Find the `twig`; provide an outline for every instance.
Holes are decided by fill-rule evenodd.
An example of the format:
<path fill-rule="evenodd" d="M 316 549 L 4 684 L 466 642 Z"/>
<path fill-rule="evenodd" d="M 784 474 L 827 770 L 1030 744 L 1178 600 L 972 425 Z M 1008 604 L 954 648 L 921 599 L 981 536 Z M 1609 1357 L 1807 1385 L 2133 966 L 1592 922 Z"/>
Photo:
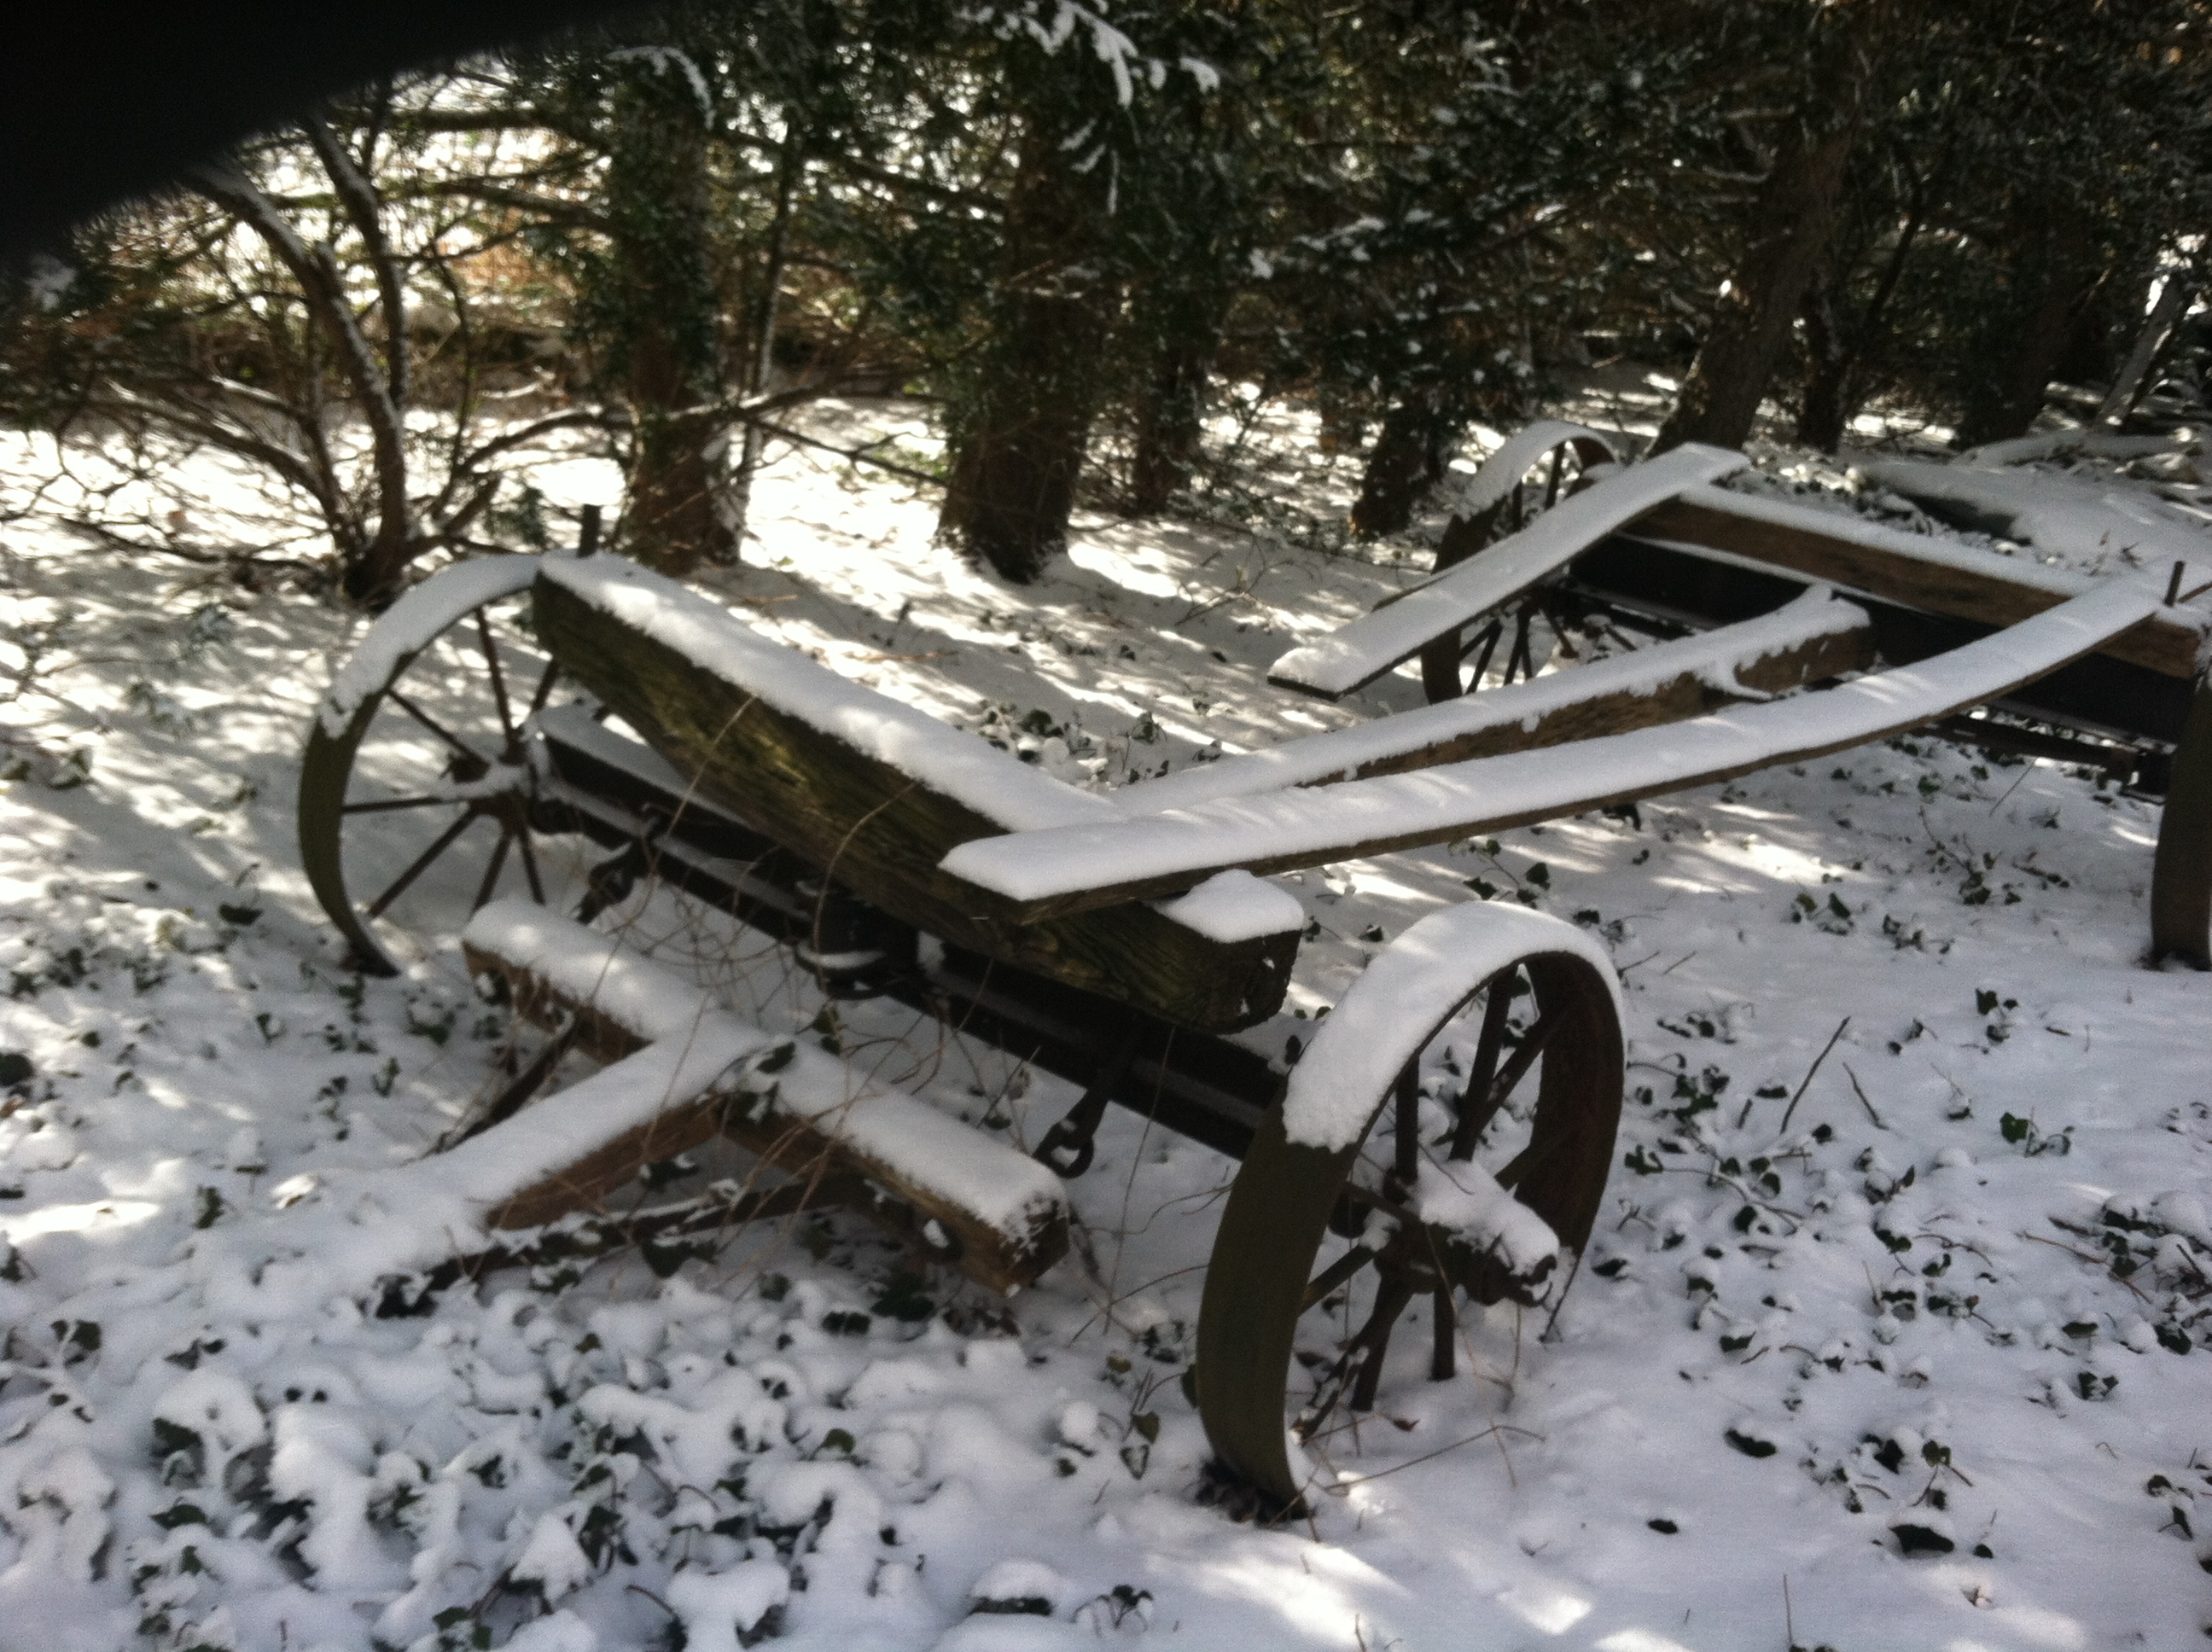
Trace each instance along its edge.
<path fill-rule="evenodd" d="M 2013 783 L 1992 806 L 1990 814 L 1993 817 L 1998 811 L 2034 770 L 2034 762 L 2031 760 L 2023 763 L 2021 772 Z"/>
<path fill-rule="evenodd" d="M 1778 1136 L 1785 1135 L 1796 1107 L 1826 1057 L 1846 1029 L 1851 1018 L 1848 1014 L 1842 1019 L 1791 1097 L 1778 1130 Z M 1741 1128 L 1747 1119 L 1751 1103 L 1747 1102 L 1738 1127 Z"/>
<path fill-rule="evenodd" d="M 1323 1489 L 1329 1496 L 1342 1496 L 1351 1487 L 1400 1472 L 1480 1440 L 1512 1432 L 1539 1439 L 1544 1437 L 1532 1430 L 1503 1424 L 1494 1424 L 1486 1430 L 1387 1469 L 1348 1479 L 1341 1479 Z"/>
<path fill-rule="evenodd" d="M 1553 1331 L 1568 1295 L 1579 1273 L 1583 1258 L 1583 1250 L 1578 1248 L 1568 1278 L 1562 1288 L 1544 1329 L 1539 1339 L 1540 1342 L 1548 1343 L 1552 1340 Z"/>
<path fill-rule="evenodd" d="M 800 445 L 837 454 L 850 462 L 866 464 L 923 485 L 944 489 L 947 484 L 946 478 L 873 456 L 867 448 L 882 445 L 892 439 L 850 449 L 801 434 L 763 418 L 749 421 L 775 436 Z"/>
<path fill-rule="evenodd" d="M 1871 1103 L 1847 1062 L 1843 1064 L 1854 1091 L 1868 1113 L 1871 1121 L 1878 1129 L 1887 1130 L 1887 1127 Z"/>

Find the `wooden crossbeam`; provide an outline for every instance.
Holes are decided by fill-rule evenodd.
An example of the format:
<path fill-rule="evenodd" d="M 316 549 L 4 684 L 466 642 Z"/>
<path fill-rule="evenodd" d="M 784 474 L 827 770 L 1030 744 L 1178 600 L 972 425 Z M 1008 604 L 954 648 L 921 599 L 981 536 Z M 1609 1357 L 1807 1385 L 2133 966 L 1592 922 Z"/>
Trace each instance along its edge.
<path fill-rule="evenodd" d="M 1064 1197 L 1051 1174 L 1006 1144 L 975 1132 L 911 1097 L 884 1091 L 815 1111 L 779 1094 L 781 1075 L 803 1079 L 802 1053 L 787 1044 L 726 1079 L 669 1094 L 636 1121 L 587 1143 L 497 1205 L 486 1222 L 493 1231 L 537 1227 L 592 1208 L 634 1182 L 641 1168 L 724 1136 L 787 1176 L 837 1190 L 838 1202 L 918 1243 L 928 1256 L 1003 1294 L 1033 1282 L 1066 1251 L 1067 1217 Z M 727 1035 L 733 1018 L 706 1005 L 700 989 L 619 950 L 615 939 L 532 908 L 513 914 L 495 906 L 479 914 L 463 941 L 469 970 L 507 981 L 519 1015 L 546 1028 L 578 1027 L 578 1048 L 612 1065 L 592 1080 L 611 1094 L 622 1089 L 621 1072 L 672 1045 L 707 1049 Z M 1018 1224 L 979 1210 L 952 1190 L 963 1183 L 1024 1190 Z M 526 1108 L 498 1129 L 527 1133 L 533 1120 Z M 639 1075 L 647 1085 L 665 1085 L 664 1062 Z M 481 1155 L 489 1133 L 471 1145 Z"/>
<path fill-rule="evenodd" d="M 2044 613 L 2089 588 L 2094 581 L 2030 564 L 2010 573 L 2003 557 L 1869 524 L 1846 523 L 1831 513 L 1704 485 L 1689 489 L 1638 516 L 1622 529 L 1628 535 L 1724 551 L 1933 613 L 2008 626 Z M 2094 650 L 2172 677 L 2193 680 L 2204 633 L 2203 616 L 2169 607 L 2145 619 Z"/>

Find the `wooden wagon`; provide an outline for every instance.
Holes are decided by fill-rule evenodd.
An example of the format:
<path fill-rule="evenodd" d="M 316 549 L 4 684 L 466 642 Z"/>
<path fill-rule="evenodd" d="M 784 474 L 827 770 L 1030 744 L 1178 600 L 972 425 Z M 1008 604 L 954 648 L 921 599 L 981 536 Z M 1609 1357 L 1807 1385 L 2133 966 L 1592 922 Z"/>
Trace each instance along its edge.
<path fill-rule="evenodd" d="M 1338 1408 L 1372 1406 L 1393 1327 L 1417 1298 L 1431 1304 L 1431 1375 L 1451 1374 L 1462 1302 L 1541 1303 L 1561 1291 L 1597 1215 L 1613 1151 L 1623 1066 L 1617 987 L 1602 947 L 1584 930 L 1516 907 L 1472 902 L 1427 916 L 1381 952 L 1300 1052 L 1249 1042 L 1283 1003 L 1304 917 L 1266 874 L 1453 839 L 1638 799 L 1923 727 L 2097 763 L 2167 798 L 2154 874 L 2153 950 L 2204 966 L 2212 901 L 2212 705 L 2197 680 L 2206 622 L 2161 580 L 2092 581 L 1716 486 L 1743 458 L 1694 446 L 1621 470 L 1595 432 L 1547 425 L 1494 460 L 1429 581 L 1276 665 L 1271 680 L 1302 692 L 1340 695 L 1419 655 L 1435 704 L 1103 794 L 1080 790 L 771 642 L 703 596 L 609 556 L 510 557 L 459 564 L 403 598 L 339 674 L 310 735 L 299 802 L 301 854 L 317 893 L 364 969 L 391 970 L 385 938 L 419 891 L 473 908 L 460 944 L 550 1038 L 441 1162 L 495 1234 L 519 1237 L 599 1206 L 648 1166 L 718 1135 L 734 1139 L 763 1168 L 744 1187 L 660 1212 L 658 1236 L 833 1204 L 889 1226 L 924 1257 L 1009 1292 L 1052 1267 L 1068 1242 L 1063 1179 L 1086 1170 L 1111 1102 L 1241 1160 L 1213 1247 L 1199 1327 L 1194 1392 L 1221 1465 L 1281 1505 L 1301 1495 L 1289 1447 Z M 1030 1155 L 857 1071 L 808 1040 L 775 1036 L 592 922 L 644 879 L 680 889 L 784 941 L 829 999 L 887 995 L 1076 1084 L 1082 1096 Z M 1535 638 L 1568 617 L 1639 629 L 1649 647 L 1542 675 Z M 577 909 L 549 909 L 548 836 L 601 846 Z M 482 703 L 471 709 L 429 661 L 455 648 L 477 668 Z M 603 1064 L 582 1082 L 536 1098 L 569 1049 Z M 1553 501 L 1532 523 L 1516 520 L 1531 471 Z"/>

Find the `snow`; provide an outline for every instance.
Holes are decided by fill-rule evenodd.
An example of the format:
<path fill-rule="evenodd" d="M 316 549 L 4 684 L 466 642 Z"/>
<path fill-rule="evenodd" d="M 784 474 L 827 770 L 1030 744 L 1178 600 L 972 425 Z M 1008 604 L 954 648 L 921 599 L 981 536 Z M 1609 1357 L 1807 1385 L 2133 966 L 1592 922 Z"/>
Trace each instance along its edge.
<path fill-rule="evenodd" d="M 1680 496 L 1686 502 L 1754 521 L 1797 528 L 1907 558 L 1929 567 L 1952 568 L 1978 577 L 2030 587 L 2061 600 L 2082 594 L 2098 582 L 2091 576 L 2013 558 L 1997 558 L 1988 551 L 1923 534 L 1910 533 L 1856 517 L 1762 495 L 1704 486 L 1685 489 Z"/>
<path fill-rule="evenodd" d="M 1374 957 L 1356 986 L 1335 1007 L 1291 1073 L 1283 1104 L 1284 1129 L 1290 1141 L 1337 1152 L 1358 1141 L 1407 1063 L 1480 984 L 1516 961 L 1539 953 L 1561 953 L 1587 960 L 1610 983 L 1613 968 L 1601 944 L 1577 927 L 1547 914 L 1508 905 L 1471 903 L 1431 913 Z"/>
<path fill-rule="evenodd" d="M 1915 735 L 1601 814 L 1283 878 L 1310 922 L 1284 1016 L 1240 1037 L 1271 1057 L 1322 1030 L 1388 944 L 1434 911 L 1532 902 L 1601 945 L 1621 977 L 1631 1094 L 1601 1220 L 1565 1297 L 1464 1314 L 1458 1379 L 1430 1383 L 1425 1315 L 1393 1339 L 1377 1414 L 1316 1444 L 1313 1523 L 1244 1524 L 1200 1500 L 1206 1444 L 1180 1384 L 1229 1163 L 1116 1109 L 1069 1197 L 1084 1243 L 1011 1303 L 933 1274 L 922 1321 L 877 1309 L 911 1257 L 854 1218 L 761 1225 L 658 1274 L 637 1252 L 499 1272 L 380 1319 L 377 1254 L 449 1258 L 473 1218 L 408 1181 L 431 1145 L 501 1082 L 507 1012 L 477 1000 L 452 948 L 405 950 L 398 980 L 352 977 L 298 875 L 290 802 L 301 737 L 360 625 L 307 597 L 91 550 L 36 512 L 0 525 L 0 626 L 9 642 L 72 616 L 45 676 L 1 709 L 0 1043 L 35 1071 L 0 1102 L 0 1643 L 53 1652 L 464 1645 L 562 1652 L 667 1644 L 684 1578 L 788 1578 L 772 1648 L 1483 1648 L 1766 1652 L 1783 1644 L 1784 1577 L 1800 1644 L 1917 1652 L 2203 1645 L 2212 1382 L 2205 1315 L 2212 1120 L 2203 1050 L 2212 978 L 2142 968 L 2155 805 L 2054 762 L 2017 762 Z M 1310 415 L 1267 408 L 1237 463 L 1280 513 L 1255 525 L 1077 517 L 1072 556 L 1014 591 L 933 544 L 936 499 L 787 453 L 760 481 L 746 568 L 713 576 L 766 635 L 966 731 L 1043 713 L 1127 808 L 1218 740 L 1222 762 L 1416 705 L 1418 684 L 1392 677 L 1340 707 L 1265 688 L 1273 656 L 1422 577 L 1419 540 L 1331 550 L 1358 467 L 1316 452 Z M 1017 1153 L 1073 1104 L 1078 1088 L 887 1004 L 826 1003 L 787 954 L 664 891 L 635 896 L 603 921 L 743 1017 Z M 497 1583 L 547 1515 L 569 1509 L 592 1576 L 553 1606 Z M 330 1412 L 325 1507 L 276 1497 L 263 1454 L 287 1412 Z M 1071 1585 L 1056 1617 L 972 1613 L 971 1586 L 1012 1557 L 1048 1565 Z M 239 1390 L 263 1418 L 259 1444 L 156 1455 L 155 1412 L 207 1418 L 217 1376 L 228 1440 L 248 1437 Z M 927 440 L 916 409 L 884 403 L 818 410 L 825 438 Z M 303 1565 L 307 1536 L 335 1520 L 388 1572 L 343 1588 Z M 554 454 L 541 477 L 553 509 L 617 498 L 612 471 Z M 4 434 L 0 491 L 16 507 L 46 455 Z M 212 544 L 252 544 L 266 506 L 244 487 Z M 1955 1548 L 1907 1557 L 1892 1524 L 1942 1521 Z M 681 1198 L 744 1166 L 703 1154 L 696 1174 L 644 1197 Z M 827 1518 L 768 1519 L 836 1478 Z M 157 682 L 186 714 L 157 722 L 133 681 Z M 1300 1345 L 1326 1354 L 1347 1327 L 1329 1319 Z"/>
<path fill-rule="evenodd" d="M 1285 653 L 1269 670 L 1269 682 L 1332 697 L 1350 692 L 1410 656 L 1431 640 L 1486 613 L 1563 566 L 1600 538 L 1692 484 L 1716 480 L 1747 464 L 1743 454 L 1686 443 L 1657 458 L 1625 469 L 1548 509 L 1528 526 L 1330 635 Z"/>
<path fill-rule="evenodd" d="M 1611 801 L 1657 796 L 1764 766 L 1836 750 L 1987 701 L 2087 651 L 2161 608 L 2160 591 L 2142 580 L 2113 580 L 2028 620 L 1918 665 L 1864 676 L 1848 683 L 1628 733 L 1328 786 L 1230 798 L 1109 825 L 1061 827 L 967 842 L 939 863 L 948 873 L 1020 902 L 1240 866 L 1320 864 L 1368 843 L 1425 840 L 1547 818 Z"/>
<path fill-rule="evenodd" d="M 749 1636 L 767 1613 L 787 1601 L 790 1585 L 789 1572 L 772 1560 L 749 1558 L 722 1571 L 685 1570 L 670 1580 L 666 1599 L 684 1627 L 686 1652 L 737 1652 L 741 1634 Z"/>
<path fill-rule="evenodd" d="M 618 558 L 548 563 L 544 576 L 587 603 L 686 658 L 765 704 L 955 799 L 977 813 L 1016 830 L 1116 817 L 1118 811 L 1105 799 L 1078 791 L 934 719 L 867 689 L 752 630 L 720 606 L 676 583 Z"/>
<path fill-rule="evenodd" d="M 1956 461 L 1960 465 L 1992 468 L 2075 455 L 2124 460 L 2187 450 L 2192 444 L 2189 437 L 2174 435 L 2125 435 L 2114 431 L 2089 428 L 2046 431 L 1986 444 L 1961 452 Z"/>
<path fill-rule="evenodd" d="M 1163 914 L 1212 939 L 1230 944 L 1297 928 L 1303 925 L 1304 914 L 1296 900 L 1286 892 L 1246 872 L 1232 870 L 1211 877 L 1184 895 L 1156 904 Z"/>
<path fill-rule="evenodd" d="M 465 941 L 531 972 L 564 998 L 586 1003 L 652 1043 L 532 1108 L 527 1131 L 488 1132 L 409 1172 L 487 1205 L 549 1177 L 618 1133 L 738 1078 L 731 1071 L 786 1048 L 789 1042 L 716 1006 L 704 990 L 624 947 L 621 939 L 519 899 L 489 903 L 463 932 Z M 846 1065 L 802 1044 L 775 1068 L 775 1107 L 841 1141 L 851 1151 L 964 1211 L 1018 1242 L 1065 1207 L 1058 1178 L 1036 1161 L 996 1149 L 941 1113 L 888 1087 L 860 1085 Z"/>
<path fill-rule="evenodd" d="M 1772 612 L 1741 623 L 1632 651 L 1346 729 L 1318 733 L 1282 745 L 1224 759 L 1153 780 L 1122 798 L 1129 812 L 1158 813 L 1204 801 L 1351 778 L 1369 765 L 1411 754 L 1451 738 L 1516 724 L 1531 731 L 1543 717 L 1600 694 L 1649 695 L 1686 675 L 1702 676 L 1726 692 L 1750 694 L 1734 681 L 1736 672 L 1774 654 L 1865 625 L 1864 610 L 1834 598 L 1826 587 L 1816 587 Z"/>
<path fill-rule="evenodd" d="M 334 739 L 342 734 L 361 705 L 390 683 L 412 657 L 428 645 L 438 635 L 476 609 L 530 587 L 544 559 L 529 556 L 498 556 L 456 563 L 403 593 L 357 643 L 333 679 L 319 711 L 321 728 Z"/>
<path fill-rule="evenodd" d="M 2165 581 L 2176 561 L 2186 565 L 2181 587 L 2185 592 L 2212 580 L 2212 545 L 2208 545 L 2204 513 L 2168 501 L 2117 478 L 2057 475 L 2028 471 L 1896 459 L 1856 459 L 1854 466 L 1869 480 L 1919 501 L 1970 518 L 1975 526 L 2021 541 L 2086 573 L 2146 568 Z"/>
<path fill-rule="evenodd" d="M 1459 490 L 1453 513 L 1465 517 L 1477 516 L 1504 501 L 1528 470 L 1554 449 L 1572 441 L 1594 442 L 1618 459 L 1615 440 L 1589 427 L 1559 420 L 1539 419 L 1523 428 L 1486 457 L 1473 481 Z"/>
<path fill-rule="evenodd" d="M 547 562 L 545 576 L 771 706 L 952 798 L 987 818 L 1014 830 L 1120 817 L 1121 809 L 1104 795 L 1081 791 L 1000 750 L 847 679 L 790 649 L 761 638 L 731 613 L 671 580 L 617 559 Z M 1241 941 L 1297 926 L 1286 898 L 1249 878 L 1225 881 L 1161 909 L 1216 941 Z"/>
<path fill-rule="evenodd" d="M 1530 1279 L 1546 1261 L 1559 1254 L 1559 1241 L 1548 1224 L 1517 1200 L 1480 1164 L 1474 1163 L 1438 1163 L 1430 1159 L 1419 1166 L 1412 1206 L 1425 1223 L 1457 1236 L 1478 1253 L 1492 1255 L 1516 1279 Z M 1556 1275 L 1543 1282 L 1548 1287 L 1558 1284 Z"/>

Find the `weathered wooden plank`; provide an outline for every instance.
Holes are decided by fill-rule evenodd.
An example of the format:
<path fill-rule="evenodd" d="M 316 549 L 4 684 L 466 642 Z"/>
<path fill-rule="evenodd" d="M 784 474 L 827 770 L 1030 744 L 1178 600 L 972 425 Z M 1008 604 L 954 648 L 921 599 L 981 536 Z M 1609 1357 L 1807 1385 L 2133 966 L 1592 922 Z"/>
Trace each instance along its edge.
<path fill-rule="evenodd" d="M 1538 718 L 1532 728 L 1517 722 L 1470 732 L 1423 750 L 1364 763 L 1346 778 L 1355 779 L 1401 773 L 1504 753 L 1544 748 L 1685 720 L 1745 701 L 1748 696 L 1726 691 L 1710 672 L 1691 670 L 1668 679 L 1650 691 L 1626 690 L 1593 696 Z M 1778 694 L 1869 667 L 1875 662 L 1871 627 L 1863 625 L 1766 656 L 1735 672 L 1735 681 L 1764 695 Z"/>
<path fill-rule="evenodd" d="M 1876 598 L 1941 614 L 2007 626 L 2049 610 L 2088 587 L 2088 582 L 2033 567 L 2009 575 L 1999 557 L 1989 556 L 1989 570 L 1963 565 L 1964 556 L 1943 554 L 1945 544 L 1868 525 L 1848 534 L 1837 531 L 1834 518 L 1809 507 L 1700 486 L 1646 512 L 1623 528 L 1627 534 L 1721 550 L 1862 591 Z M 2096 651 L 2173 677 L 2193 679 L 2204 634 L 2199 624 L 2166 609 L 2106 642 Z"/>
<path fill-rule="evenodd" d="M 1227 1030 L 1267 1019 L 1281 1004 L 1297 941 L 1296 930 L 1231 942 L 1215 941 L 1141 903 L 1069 920 L 1022 926 L 980 914 L 960 884 L 937 870 L 942 857 L 960 843 L 1003 832 L 1002 825 L 835 737 L 787 714 L 552 580 L 540 578 L 534 597 L 538 635 L 573 673 L 623 716 L 720 809 L 800 855 L 884 911 L 943 938 L 1196 1029 Z"/>
<path fill-rule="evenodd" d="M 642 1167 L 699 1146 L 718 1134 L 732 1140 L 769 1166 L 799 1179 L 843 1189 L 839 1202 L 926 1247 L 933 1257 L 1000 1294 L 1034 1282 L 1064 1254 L 1067 1240 L 1065 1210 L 1058 1210 L 1023 1234 L 1011 1235 L 917 1178 L 913 1168 L 872 1153 L 776 1105 L 770 1093 L 757 1084 L 750 1088 L 720 1088 L 665 1108 L 509 1198 L 490 1214 L 487 1225 L 496 1230 L 537 1227 L 598 1204 L 633 1182 Z M 619 1062 L 647 1050 L 650 1042 L 587 995 L 568 990 L 492 948 L 465 942 L 465 956 L 471 975 L 493 975 L 508 982 L 518 1012 L 548 1029 L 576 1020 L 580 1046 L 601 1060 Z M 1013 1155 L 1006 1145 L 977 1133 L 971 1150 L 980 1155 Z M 853 1199 L 856 1177 L 868 1185 L 869 1197 Z M 505 1127 L 528 1129 L 527 1109 Z"/>
<path fill-rule="evenodd" d="M 2158 609 L 2158 592 L 2144 582 L 2113 580 L 2055 610 L 1918 665 L 1863 677 L 1840 687 L 1540 751 L 1522 751 L 1331 787 L 1260 793 L 1104 826 L 1066 826 L 969 844 L 947 857 L 945 871 L 968 880 L 1010 920 L 1060 916 L 1183 886 L 1226 867 L 1275 872 L 1504 829 L 1734 778 L 1772 765 L 1809 759 L 1919 726 L 1965 707 L 1988 701 L 2094 649 Z"/>

